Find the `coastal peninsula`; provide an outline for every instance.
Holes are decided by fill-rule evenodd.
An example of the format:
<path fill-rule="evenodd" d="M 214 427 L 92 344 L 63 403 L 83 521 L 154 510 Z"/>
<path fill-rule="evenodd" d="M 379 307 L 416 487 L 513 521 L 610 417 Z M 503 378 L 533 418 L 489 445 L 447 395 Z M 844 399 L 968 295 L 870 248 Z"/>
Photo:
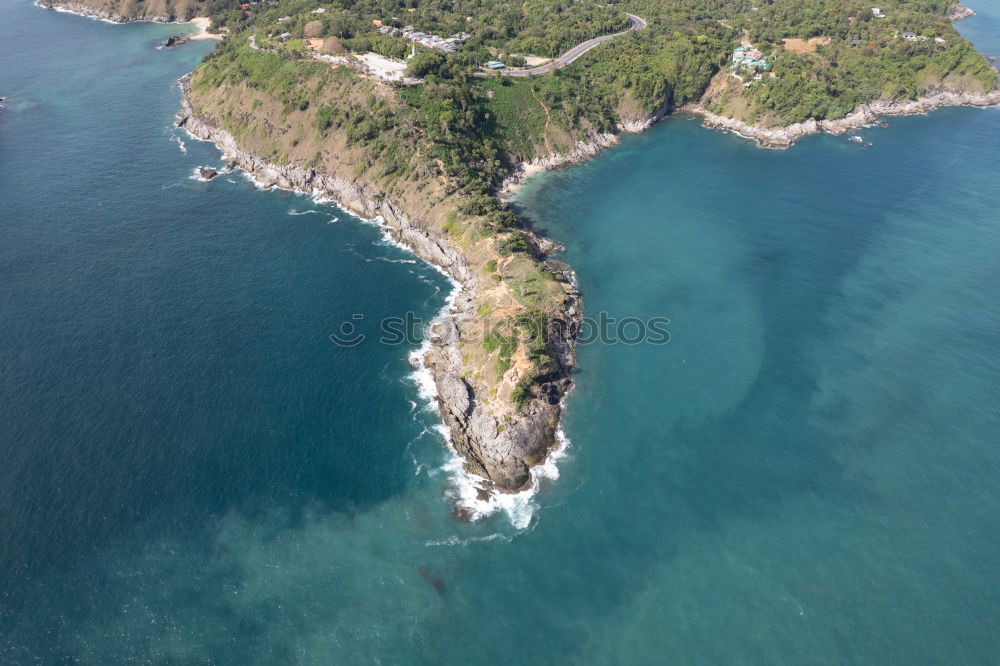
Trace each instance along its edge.
<path fill-rule="evenodd" d="M 524 227 L 502 196 L 528 173 L 585 159 L 616 142 L 620 132 L 641 132 L 672 111 L 699 113 L 709 125 L 739 132 L 769 147 L 783 147 L 814 131 L 841 132 L 873 121 L 880 113 L 917 113 L 939 104 L 1000 104 L 995 70 L 949 23 L 956 10 L 925 0 L 892 3 L 876 8 L 850 3 L 782 0 L 765 6 L 686 0 L 611 5 L 593 2 L 527 4 L 417 2 L 388 11 L 374 2 L 254 2 L 91 0 L 41 2 L 111 20 L 183 20 L 207 14 L 214 32 L 229 35 L 182 84 L 184 96 L 177 123 L 196 137 L 216 142 L 225 156 L 264 185 L 329 196 L 363 217 L 381 220 L 388 234 L 454 279 L 458 291 L 433 329 L 423 362 L 433 375 L 441 411 L 455 449 L 479 481 L 481 494 L 521 491 L 532 486 L 531 468 L 544 461 L 553 447 L 575 364 L 574 342 L 583 310 L 572 269 L 550 258 L 557 247 Z"/>

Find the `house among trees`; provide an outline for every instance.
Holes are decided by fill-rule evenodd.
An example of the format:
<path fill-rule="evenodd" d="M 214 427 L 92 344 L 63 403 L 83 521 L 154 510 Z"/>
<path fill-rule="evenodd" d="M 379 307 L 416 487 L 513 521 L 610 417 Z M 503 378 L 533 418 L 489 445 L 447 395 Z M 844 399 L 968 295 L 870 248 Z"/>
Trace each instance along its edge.
<path fill-rule="evenodd" d="M 769 65 L 762 52 L 756 49 L 739 46 L 734 50 L 732 58 L 732 69 L 738 69 L 741 67 L 745 67 L 753 69 L 767 69 Z"/>

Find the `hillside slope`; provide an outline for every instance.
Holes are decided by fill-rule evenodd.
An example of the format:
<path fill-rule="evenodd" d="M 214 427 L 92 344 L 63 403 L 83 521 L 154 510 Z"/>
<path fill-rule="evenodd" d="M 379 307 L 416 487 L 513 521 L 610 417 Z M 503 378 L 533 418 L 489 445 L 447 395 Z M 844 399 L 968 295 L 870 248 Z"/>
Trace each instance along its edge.
<path fill-rule="evenodd" d="M 195 17 L 205 15 L 208 9 L 204 0 L 38 0 L 37 4 L 47 8 L 60 8 L 84 15 L 122 23 L 137 21 L 169 22 L 176 21 L 183 22 Z"/>
<path fill-rule="evenodd" d="M 541 462 L 552 445 L 573 363 L 572 338 L 579 312 L 578 296 L 564 268 L 543 261 L 548 244 L 514 225 L 514 217 L 495 202 L 462 186 L 470 180 L 464 160 L 447 157 L 464 145 L 445 124 L 441 140 L 429 137 L 421 111 L 410 106 L 398 90 L 348 69 L 313 63 L 296 63 L 240 45 L 227 45 L 196 71 L 185 87 L 187 102 L 179 122 L 194 134 L 217 142 L 232 160 L 267 184 L 319 192 L 334 198 L 365 217 L 383 219 L 392 235 L 461 284 L 461 293 L 450 316 L 436 330 L 437 339 L 426 360 L 438 387 L 443 415 L 451 428 L 454 446 L 467 459 L 470 470 L 487 480 L 486 487 L 514 492 L 529 483 L 528 467 Z M 442 106 L 462 109 L 462 102 L 440 89 Z"/>

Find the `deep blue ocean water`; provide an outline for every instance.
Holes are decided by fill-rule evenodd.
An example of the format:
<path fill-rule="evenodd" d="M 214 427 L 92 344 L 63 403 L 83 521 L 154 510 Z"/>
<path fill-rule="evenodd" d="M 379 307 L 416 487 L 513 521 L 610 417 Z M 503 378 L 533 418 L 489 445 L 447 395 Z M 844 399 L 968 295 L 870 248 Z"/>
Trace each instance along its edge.
<path fill-rule="evenodd" d="M 566 245 L 565 259 L 577 270 L 588 314 L 670 318 L 669 345 L 584 345 L 565 428 L 571 443 L 558 480 L 545 483 L 526 529 L 503 513 L 471 526 L 452 518 L 444 448 L 410 374 L 410 346 L 337 347 L 328 338 L 347 320 L 373 335 L 378 318 L 413 311 L 425 319 L 442 307 L 449 285 L 438 273 L 383 240 L 377 228 L 301 196 L 257 190 L 237 173 L 204 184 L 189 177 L 197 165 L 219 163 L 218 152 L 171 128 L 179 97 L 175 82 L 212 47 L 205 41 L 157 51 L 157 41 L 184 28 L 144 24 L 116 26 L 42 10 L 20 0 L 0 5 L 0 94 L 9 97 L 0 130 L 0 663 L 170 663 L 993 664 L 1000 651 L 1000 110 L 949 109 L 862 131 L 867 148 L 830 136 L 810 137 L 788 151 L 766 151 L 678 116 L 583 165 L 532 179 L 516 200 L 532 223 Z M 960 28 L 987 52 L 1000 53 L 1000 4 L 983 2 Z"/>

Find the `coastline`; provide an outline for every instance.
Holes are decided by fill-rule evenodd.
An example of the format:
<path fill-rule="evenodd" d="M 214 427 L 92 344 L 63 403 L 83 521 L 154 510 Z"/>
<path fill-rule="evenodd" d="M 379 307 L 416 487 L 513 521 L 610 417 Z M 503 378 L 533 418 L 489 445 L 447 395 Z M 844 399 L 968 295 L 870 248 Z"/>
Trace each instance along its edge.
<path fill-rule="evenodd" d="M 292 165 L 280 166 L 240 148 L 234 137 L 209 119 L 198 117 L 187 98 L 187 76 L 181 79 L 183 98 L 176 125 L 197 139 L 213 142 L 227 159 L 234 162 L 262 187 L 294 190 L 334 200 L 347 211 L 379 224 L 387 236 L 451 278 L 456 286 L 442 310 L 429 327 L 429 345 L 418 357 L 420 368 L 430 374 L 450 447 L 463 461 L 463 472 L 476 492 L 460 496 L 472 519 L 500 507 L 506 499 L 537 491 L 537 474 L 560 449 L 558 443 L 565 397 L 572 388 L 572 371 L 576 366 L 572 333 L 557 341 L 559 369 L 547 378 L 541 394 L 532 398 L 501 432 L 496 420 L 462 378 L 465 368 L 458 345 L 477 317 L 475 299 L 481 278 L 453 243 L 418 219 L 410 219 L 403 207 L 391 201 L 375 189 L 351 179 Z M 900 102 L 878 101 L 863 105 L 843 119 L 827 121 L 808 120 L 781 128 L 763 128 L 713 114 L 696 102 L 677 109 L 702 116 L 704 126 L 727 130 L 756 141 L 763 148 L 786 148 L 803 136 L 825 131 L 838 135 L 877 122 L 880 115 L 920 114 L 941 106 L 988 106 L 1000 104 L 1000 90 L 980 95 L 944 91 L 921 99 Z M 622 119 L 611 133 L 592 133 L 568 151 L 520 163 L 496 193 L 507 200 L 535 173 L 579 163 L 618 143 L 623 133 L 642 133 L 674 109 L 663 106 L 644 118 Z M 72 2 L 36 0 L 36 5 L 116 23 L 138 21 L 175 22 L 164 16 L 119 17 Z M 568 291 L 563 311 L 570 324 L 581 319 L 581 297 L 575 286 Z M 555 244 L 528 233 L 529 245 L 540 262 Z M 191 21 L 203 31 L 193 38 L 209 38 L 202 23 Z"/>
<path fill-rule="evenodd" d="M 334 201 L 348 212 L 378 224 L 391 241 L 407 249 L 451 279 L 456 286 L 438 316 L 429 324 L 424 345 L 412 361 L 418 372 L 429 373 L 434 391 L 427 399 L 436 400 L 451 450 L 462 459 L 466 483 L 456 484 L 467 489 L 456 497 L 456 514 L 471 521 L 503 508 L 513 517 L 512 507 L 523 505 L 537 491 L 539 473 L 562 448 L 559 432 L 564 398 L 572 386 L 572 371 L 575 367 L 574 332 L 581 318 L 580 294 L 574 287 L 567 290 L 563 325 L 555 328 L 560 334 L 552 341 L 560 369 L 547 379 L 540 394 L 530 399 L 506 427 L 498 429 L 496 419 L 477 399 L 463 379 L 464 368 L 459 342 L 475 330 L 476 300 L 480 278 L 457 247 L 419 220 L 411 220 L 402 208 L 371 187 L 341 177 L 293 165 L 278 166 L 242 149 L 231 134 L 195 112 L 186 94 L 191 74 L 181 78 L 182 101 L 175 124 L 194 138 L 214 143 L 227 161 L 233 162 L 261 187 L 298 191 Z M 540 262 L 556 245 L 526 232 Z"/>
<path fill-rule="evenodd" d="M 619 134 L 611 133 L 598 133 L 594 132 L 588 139 L 579 141 L 572 150 L 565 153 L 553 153 L 545 157 L 519 163 L 510 176 L 505 179 L 497 193 L 498 198 L 505 201 L 509 200 L 526 181 L 532 176 L 547 170 L 574 165 L 590 159 L 603 150 L 618 144 L 620 140 Z"/>
<path fill-rule="evenodd" d="M 956 3 L 948 13 L 947 18 L 953 22 L 961 21 L 972 16 L 977 15 L 975 11 L 965 6 L 960 3 Z"/>
<path fill-rule="evenodd" d="M 532 160 L 519 162 L 515 167 L 513 173 L 505 179 L 496 195 L 502 200 L 509 201 L 529 178 L 544 171 L 572 166 L 586 161 L 594 157 L 602 151 L 618 144 L 623 134 L 641 134 L 654 126 L 674 109 L 668 104 L 663 104 L 648 116 L 633 118 L 621 118 L 614 131 L 605 133 L 593 132 L 585 139 L 578 141 L 570 151 L 563 153 L 551 153 L 546 156 Z"/>
<path fill-rule="evenodd" d="M 211 19 L 207 17 L 195 17 L 186 22 L 194 25 L 199 28 L 198 32 L 187 36 L 187 40 L 220 40 L 224 39 L 224 35 L 215 33 L 208 32 L 211 25 Z"/>
<path fill-rule="evenodd" d="M 178 21 L 168 16 L 143 14 L 131 15 L 116 14 L 111 12 L 90 7 L 82 2 L 75 2 L 64 0 L 35 0 L 34 5 L 41 8 L 85 17 L 110 23 L 119 24 L 138 22 L 171 23 L 183 23 L 187 21 Z"/>
<path fill-rule="evenodd" d="M 224 35 L 208 32 L 212 20 L 207 17 L 200 17 L 196 16 L 186 20 L 180 20 L 170 16 L 151 14 L 128 15 L 118 14 L 93 8 L 81 2 L 75 2 L 64 0 L 35 0 L 33 4 L 37 7 L 58 12 L 71 14 L 112 24 L 123 24 L 141 22 L 184 25 L 191 24 L 198 28 L 198 32 L 185 36 L 189 40 L 222 40 Z"/>
<path fill-rule="evenodd" d="M 537 492 L 540 478 L 552 478 L 554 461 L 563 454 L 567 441 L 559 429 L 565 398 L 572 386 L 572 372 L 576 366 L 574 344 L 582 313 L 574 276 L 562 264 L 551 269 L 568 276 L 571 282 L 556 324 L 551 347 L 558 365 L 539 383 L 537 391 L 515 415 L 498 415 L 481 402 L 464 379 L 466 369 L 458 344 L 465 333 L 476 334 L 476 298 L 479 276 L 445 235 L 431 230 L 423 220 L 409 220 L 405 212 L 377 190 L 348 178 L 293 166 L 279 166 L 240 148 L 234 137 L 207 119 L 198 117 L 186 96 L 191 73 L 179 79 L 182 95 L 181 106 L 175 124 L 193 138 L 214 143 L 221 153 L 260 187 L 295 191 L 333 202 L 343 210 L 378 225 L 389 240 L 414 254 L 452 280 L 456 286 L 442 310 L 428 326 L 429 347 L 419 357 L 420 370 L 430 374 L 435 388 L 434 396 L 451 451 L 461 461 L 461 478 L 454 486 L 465 489 L 456 495 L 456 516 L 475 521 L 499 510 L 507 512 L 513 523 L 524 522 L 515 516 L 530 516 L 531 497 Z M 195 38 L 222 38 L 208 33 L 202 20 L 177 21 L 163 15 L 119 16 L 74 2 L 35 0 L 35 6 L 117 24 L 134 22 L 193 23 L 202 30 Z M 559 246 L 524 229 L 532 255 L 541 263 L 547 263 L 546 255 Z"/>
<path fill-rule="evenodd" d="M 941 91 L 913 100 L 877 100 L 859 106 L 844 118 L 832 120 L 809 119 L 803 122 L 772 128 L 758 126 L 712 113 L 699 103 L 684 105 L 679 111 L 702 117 L 702 125 L 707 128 L 727 131 L 754 141 L 762 148 L 781 149 L 790 147 L 803 137 L 822 132 L 839 135 L 861 128 L 877 124 L 881 116 L 902 115 L 921 115 L 942 107 L 965 106 L 982 108 L 1000 105 L 1000 88 L 986 93 Z"/>

